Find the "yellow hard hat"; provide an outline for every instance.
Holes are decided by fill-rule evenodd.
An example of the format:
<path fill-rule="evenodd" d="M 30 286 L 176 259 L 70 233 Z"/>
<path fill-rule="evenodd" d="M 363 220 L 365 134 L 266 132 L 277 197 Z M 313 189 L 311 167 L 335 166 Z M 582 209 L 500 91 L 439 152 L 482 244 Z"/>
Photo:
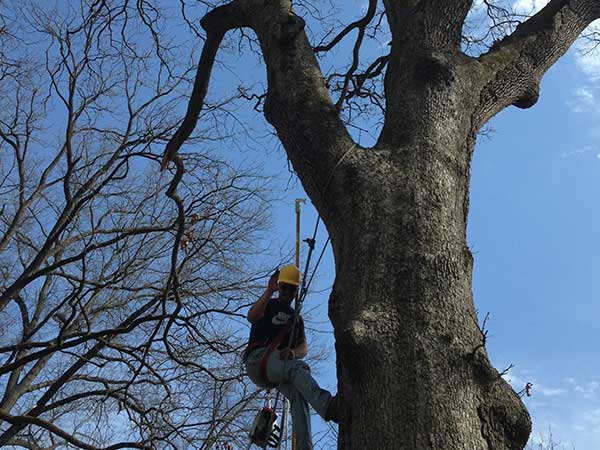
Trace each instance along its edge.
<path fill-rule="evenodd" d="M 282 267 L 279 272 L 278 283 L 285 283 L 297 286 L 301 285 L 300 284 L 300 272 L 297 266 L 291 264 Z"/>

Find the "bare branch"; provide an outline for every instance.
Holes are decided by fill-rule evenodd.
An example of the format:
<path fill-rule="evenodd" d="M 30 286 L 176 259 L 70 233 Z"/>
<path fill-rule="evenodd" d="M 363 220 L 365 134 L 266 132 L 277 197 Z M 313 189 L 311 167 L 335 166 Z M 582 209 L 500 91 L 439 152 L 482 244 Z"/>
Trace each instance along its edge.
<path fill-rule="evenodd" d="M 314 53 L 330 51 L 334 47 L 346 36 L 355 29 L 359 29 L 359 36 L 363 33 L 367 26 L 372 20 L 375 14 L 378 1 L 376 0 L 369 0 L 369 5 L 366 13 L 364 17 L 348 25 L 330 41 L 332 42 L 325 45 L 319 45 L 314 47 Z M 357 42 L 362 39 L 362 37 L 358 37 Z M 360 44 L 358 44 L 359 48 Z"/>
<path fill-rule="evenodd" d="M 231 29 L 241 27 L 246 24 L 240 19 L 239 11 L 235 8 L 234 2 L 217 8 L 210 12 L 202 19 L 201 24 L 207 33 L 197 70 L 193 89 L 190 98 L 185 116 L 179 128 L 167 144 L 161 165 L 162 171 L 166 166 L 167 162 L 173 159 L 176 154 L 195 128 L 208 88 L 211 73 L 215 58 L 225 33 Z"/>
<path fill-rule="evenodd" d="M 11 416 L 0 409 L 0 419 L 1 419 L 16 426 L 23 427 L 27 425 L 35 425 L 43 428 L 64 439 L 64 440 L 77 447 L 86 450 L 115 450 L 125 448 L 150 449 L 152 447 L 133 442 L 123 442 L 102 448 L 90 445 L 80 440 L 53 424 L 44 420 L 38 418 L 25 415 L 23 416 Z"/>

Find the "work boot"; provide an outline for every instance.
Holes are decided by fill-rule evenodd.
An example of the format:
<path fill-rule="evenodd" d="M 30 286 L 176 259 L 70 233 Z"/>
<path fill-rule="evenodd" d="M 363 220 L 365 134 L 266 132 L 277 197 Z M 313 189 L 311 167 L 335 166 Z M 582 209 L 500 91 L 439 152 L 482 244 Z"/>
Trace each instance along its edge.
<path fill-rule="evenodd" d="M 331 398 L 324 417 L 325 421 L 332 421 L 339 424 L 339 415 L 340 401 L 337 394 Z"/>

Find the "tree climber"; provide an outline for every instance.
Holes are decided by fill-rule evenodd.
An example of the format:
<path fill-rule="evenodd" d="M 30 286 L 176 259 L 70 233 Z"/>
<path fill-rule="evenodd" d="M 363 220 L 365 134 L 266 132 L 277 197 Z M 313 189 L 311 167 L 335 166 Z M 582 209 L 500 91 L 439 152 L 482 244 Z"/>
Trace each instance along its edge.
<path fill-rule="evenodd" d="M 303 319 L 299 316 L 294 327 L 294 312 L 290 306 L 300 283 L 300 270 L 294 265 L 286 265 L 272 275 L 264 292 L 248 311 L 247 318 L 252 325 L 248 344 L 244 354 L 244 360 L 249 378 L 260 387 L 275 387 L 290 400 L 292 420 L 299 450 L 313 450 L 309 405 L 313 407 L 316 412 L 327 421 L 338 422 L 338 397 L 321 388 L 311 375 L 309 365 L 300 359 L 307 355 L 307 347 Z M 279 298 L 271 298 L 275 291 L 279 291 Z M 294 328 L 294 338 L 290 341 L 291 329 Z"/>

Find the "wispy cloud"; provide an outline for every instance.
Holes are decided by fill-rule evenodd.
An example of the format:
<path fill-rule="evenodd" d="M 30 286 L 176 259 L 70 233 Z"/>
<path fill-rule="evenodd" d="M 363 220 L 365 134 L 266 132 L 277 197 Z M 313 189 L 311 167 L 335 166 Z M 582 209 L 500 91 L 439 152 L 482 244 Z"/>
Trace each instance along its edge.
<path fill-rule="evenodd" d="M 528 15 L 532 15 L 536 13 L 544 7 L 550 0 L 517 0 L 513 5 L 513 10 L 519 14 Z"/>
<path fill-rule="evenodd" d="M 581 417 L 582 421 L 585 425 L 584 426 L 589 430 L 595 433 L 600 433 L 600 409 L 593 409 L 595 410 L 586 411 L 582 413 Z"/>
<path fill-rule="evenodd" d="M 538 382 L 538 381 L 533 378 L 523 378 L 512 370 L 503 377 L 509 382 L 514 389 L 518 392 L 525 388 L 528 382 L 532 384 L 531 391 L 532 395 L 538 394 L 542 396 L 547 396 L 549 397 L 561 395 L 567 392 L 565 388 L 561 387 L 550 387 Z"/>
<path fill-rule="evenodd" d="M 569 449 L 573 447 L 578 450 L 596 449 L 600 448 L 600 409 L 597 401 L 600 397 L 600 379 L 588 380 L 575 376 L 556 379 L 550 374 L 545 375 L 537 372 L 524 369 L 513 369 L 505 377 L 517 392 L 522 389 L 527 381 L 533 383 L 532 397 L 524 399 L 533 419 L 533 431 L 530 437 L 530 444 L 537 448 L 541 442 L 546 449 L 551 434 L 557 449 Z"/>
<path fill-rule="evenodd" d="M 567 101 L 567 105 L 572 112 L 579 113 L 584 113 L 588 112 L 597 111 L 599 107 L 597 103 L 597 99 L 594 91 L 589 87 L 583 86 L 573 90 L 572 98 Z"/>
<path fill-rule="evenodd" d="M 600 80 L 600 49 L 597 44 L 597 40 L 600 35 L 600 20 L 596 20 L 583 32 L 583 37 L 578 40 L 575 46 L 575 60 L 577 65 L 591 80 L 595 81 Z"/>
<path fill-rule="evenodd" d="M 586 398 L 595 398 L 596 394 L 600 392 L 600 383 L 593 381 L 595 382 L 589 382 L 583 385 L 576 385 L 573 390 L 576 392 L 581 393 Z"/>
<path fill-rule="evenodd" d="M 569 377 L 564 379 L 570 390 L 575 393 L 581 394 L 586 399 L 591 399 L 596 397 L 600 395 L 600 382 L 596 381 L 591 381 L 583 382 L 571 377 Z M 600 153 L 596 156 L 600 159 Z"/>
<path fill-rule="evenodd" d="M 471 7 L 470 13 L 474 13 L 478 12 L 483 9 L 486 5 L 485 5 L 483 0 L 475 0 L 473 3 L 473 5 Z"/>
<path fill-rule="evenodd" d="M 568 158 L 579 157 L 592 154 L 600 150 L 597 146 L 592 145 L 588 145 L 581 147 L 564 151 L 559 155 L 563 158 Z M 598 153 L 597 156 L 600 157 L 600 153 Z M 567 383 L 569 379 L 565 379 Z"/>
<path fill-rule="evenodd" d="M 538 384 L 536 389 L 541 395 L 548 396 L 553 396 L 565 394 L 566 390 L 562 388 L 552 388 L 544 386 Z"/>

